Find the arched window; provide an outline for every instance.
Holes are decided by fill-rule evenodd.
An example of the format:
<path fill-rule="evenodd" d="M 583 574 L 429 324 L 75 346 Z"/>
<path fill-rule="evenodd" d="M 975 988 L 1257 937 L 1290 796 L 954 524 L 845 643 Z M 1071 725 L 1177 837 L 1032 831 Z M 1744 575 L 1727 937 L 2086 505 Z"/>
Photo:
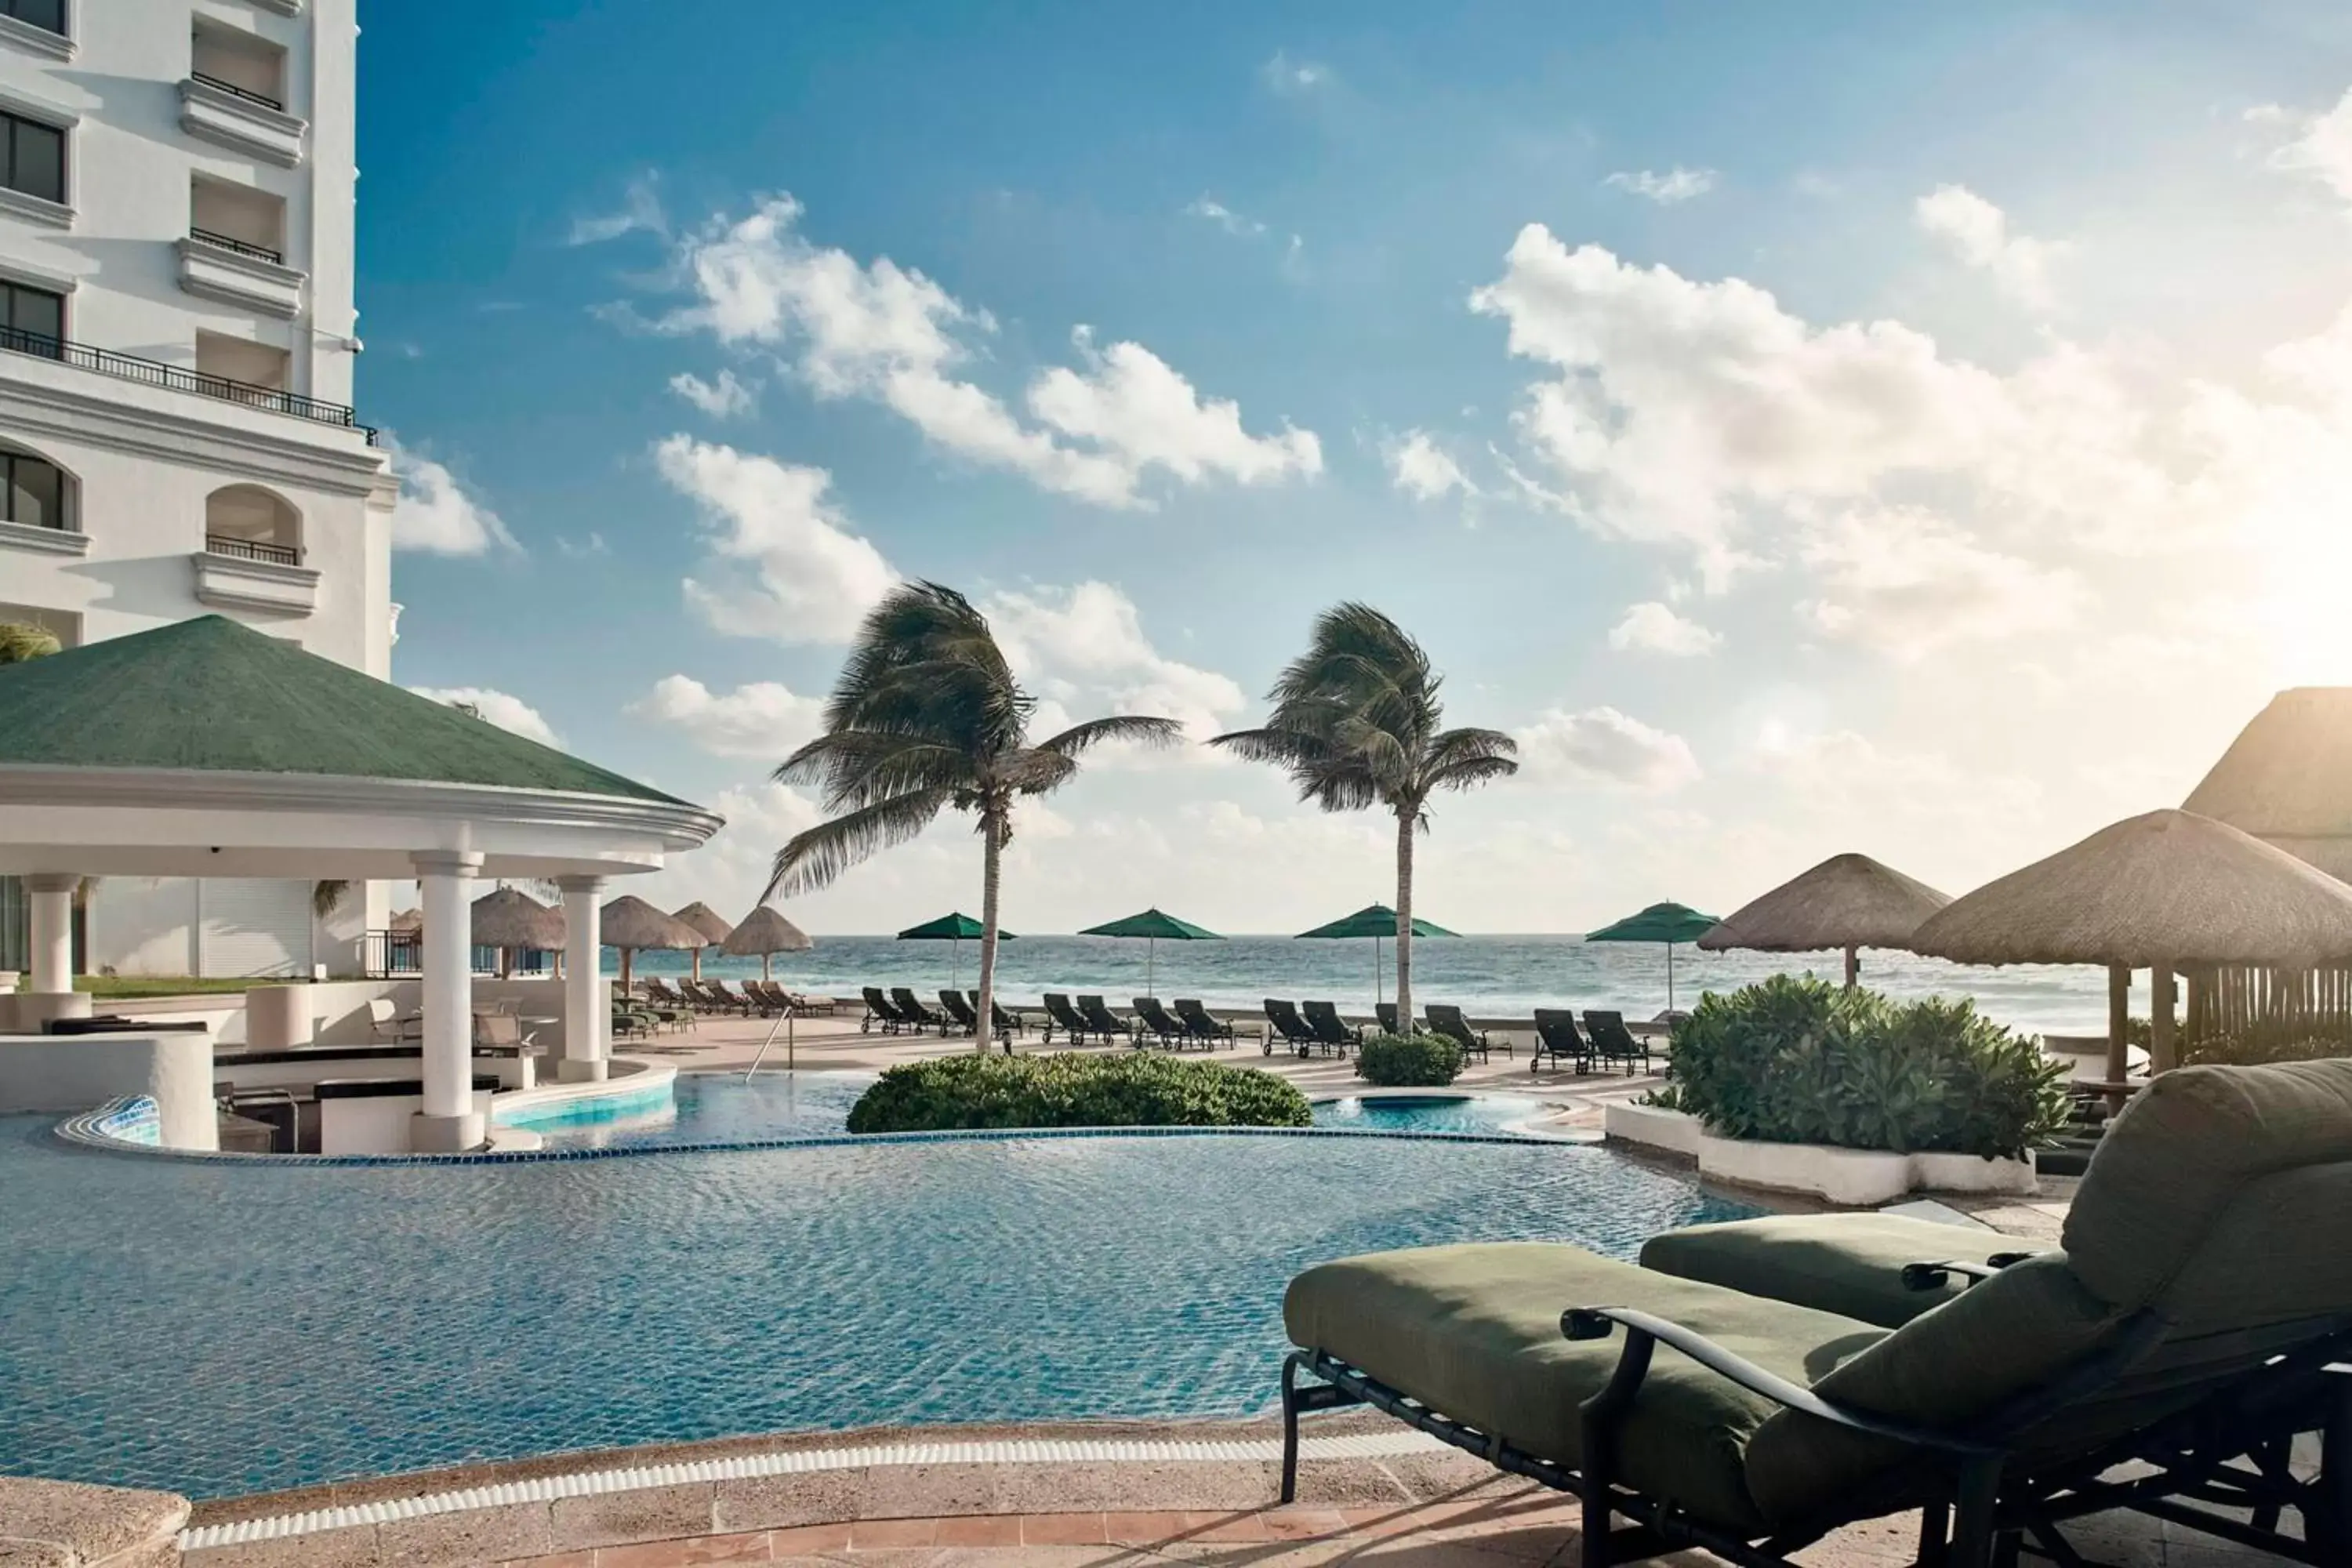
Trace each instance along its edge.
<path fill-rule="evenodd" d="M 205 499 L 205 548 L 209 552 L 289 565 L 301 563 L 300 515 L 289 502 L 270 489 L 241 483 L 215 490 Z"/>
<path fill-rule="evenodd" d="M 0 520 L 25 526 L 65 530 L 74 528 L 73 479 L 59 468 L 32 452 L 0 446 Z"/>

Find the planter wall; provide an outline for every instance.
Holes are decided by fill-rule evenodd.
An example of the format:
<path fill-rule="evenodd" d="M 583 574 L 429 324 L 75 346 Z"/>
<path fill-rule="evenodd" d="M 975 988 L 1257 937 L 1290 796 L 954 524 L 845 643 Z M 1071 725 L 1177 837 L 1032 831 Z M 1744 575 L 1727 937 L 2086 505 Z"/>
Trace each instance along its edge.
<path fill-rule="evenodd" d="M 1901 1153 L 1828 1146 L 1765 1142 L 1720 1138 L 1706 1132 L 1698 1120 L 1685 1113 L 1644 1106 L 1612 1104 L 1604 1110 L 1607 1137 L 1696 1160 L 1701 1175 L 1761 1190 L 1806 1194 L 1843 1206 L 1876 1206 L 1917 1192 L 2031 1194 L 2038 1189 L 2033 1161 L 1990 1160 L 1960 1153 Z"/>

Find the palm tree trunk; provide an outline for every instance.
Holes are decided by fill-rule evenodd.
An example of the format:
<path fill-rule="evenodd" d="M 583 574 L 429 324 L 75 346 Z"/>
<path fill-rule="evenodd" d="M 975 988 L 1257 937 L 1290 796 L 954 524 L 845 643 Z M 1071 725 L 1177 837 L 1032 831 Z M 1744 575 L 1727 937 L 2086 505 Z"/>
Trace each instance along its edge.
<path fill-rule="evenodd" d="M 997 949 L 1003 825 L 1001 815 L 992 811 L 983 816 L 984 866 L 981 946 L 978 981 L 976 1048 L 985 1054 L 993 1032 L 994 979 Z"/>
<path fill-rule="evenodd" d="M 1399 1031 L 1404 1034 L 1413 1032 L 1411 983 L 1413 847 L 1417 812 L 1410 809 L 1398 810 L 1397 874 L 1395 955 L 1397 971 L 1395 992 Z"/>

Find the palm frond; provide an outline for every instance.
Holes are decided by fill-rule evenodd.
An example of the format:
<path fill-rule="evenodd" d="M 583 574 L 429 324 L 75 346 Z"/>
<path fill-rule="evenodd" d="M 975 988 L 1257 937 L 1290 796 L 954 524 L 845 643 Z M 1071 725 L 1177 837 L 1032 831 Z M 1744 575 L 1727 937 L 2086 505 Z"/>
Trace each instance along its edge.
<path fill-rule="evenodd" d="M 803 893 L 826 887 L 845 870 L 882 850 L 908 841 L 919 835 L 950 804 L 952 791 L 924 788 L 892 796 L 799 833 L 777 852 L 761 900 L 782 894 Z"/>
<path fill-rule="evenodd" d="M 1000 760 L 992 775 L 1001 787 L 1024 795 L 1044 795 L 1062 785 L 1076 773 L 1079 764 L 1073 756 L 1042 748 L 1031 748 Z"/>
<path fill-rule="evenodd" d="M 1434 737 L 1428 747 L 1427 762 L 1432 768 L 1444 768 L 1464 760 L 1516 758 L 1518 749 L 1516 739 L 1499 731 L 1465 727 L 1447 731 Z"/>
<path fill-rule="evenodd" d="M 1109 742 L 1125 742 L 1153 746 L 1173 746 L 1184 738 L 1181 721 L 1167 718 L 1125 715 L 1108 717 L 1080 723 L 1036 744 L 1035 749 L 1075 758 L 1096 744 Z"/>
<path fill-rule="evenodd" d="M 772 773 L 777 783 L 819 785 L 826 810 L 836 813 L 862 807 L 889 796 L 921 788 L 953 788 L 971 783 L 977 776 L 973 759 L 960 750 L 920 736 L 858 731 L 821 735 L 799 749 Z"/>

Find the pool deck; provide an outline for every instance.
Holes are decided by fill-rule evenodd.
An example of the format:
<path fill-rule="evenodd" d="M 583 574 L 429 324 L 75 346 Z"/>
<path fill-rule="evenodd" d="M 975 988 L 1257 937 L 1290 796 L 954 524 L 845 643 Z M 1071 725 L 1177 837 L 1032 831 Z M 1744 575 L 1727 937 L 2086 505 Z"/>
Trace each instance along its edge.
<path fill-rule="evenodd" d="M 1298 1504 L 1273 1507 L 1277 1467 L 1265 1458 L 1143 1458 L 1150 1448 L 1272 1438 L 1271 1423 L 934 1430 L 729 1442 L 594 1456 L 579 1455 L 197 1505 L 191 1523 L 205 1541 L 241 1522 L 333 1507 L 299 1533 L 197 1546 L 184 1552 L 186 1568 L 374 1568 L 492 1563 L 507 1568 L 656 1568 L 707 1563 L 855 1563 L 866 1568 L 1079 1568 L 1155 1562 L 1290 1567 L 1362 1560 L 1403 1568 L 1571 1568 L 1579 1560 L 1573 1501 L 1442 1447 L 1411 1452 L 1406 1429 L 1361 1412 L 1320 1418 L 1309 1432 L 1389 1438 L 1393 1453 L 1302 1462 Z M 2270 1560 L 2150 1521 L 2111 1515 L 2082 1522 L 2073 1539 L 2111 1568 L 2251 1568 Z M 1800 1555 L 1809 1568 L 1897 1568 L 1911 1562 L 1916 1516 L 1903 1516 L 1839 1532 Z M 1117 1441 L 1139 1451 L 1132 1459 L 1003 1458 L 972 1463 L 890 1446 L 894 1441 L 977 1447 Z M 779 1453 L 849 1461 L 828 1469 L 711 1479 L 692 1467 Z M 522 1494 L 575 1483 L 583 1474 L 627 1483 L 551 1497 Z M 1719 1561 L 1695 1551 L 1664 1561 L 1689 1568 Z M 447 1507 L 402 1509 L 426 1494 Z"/>

